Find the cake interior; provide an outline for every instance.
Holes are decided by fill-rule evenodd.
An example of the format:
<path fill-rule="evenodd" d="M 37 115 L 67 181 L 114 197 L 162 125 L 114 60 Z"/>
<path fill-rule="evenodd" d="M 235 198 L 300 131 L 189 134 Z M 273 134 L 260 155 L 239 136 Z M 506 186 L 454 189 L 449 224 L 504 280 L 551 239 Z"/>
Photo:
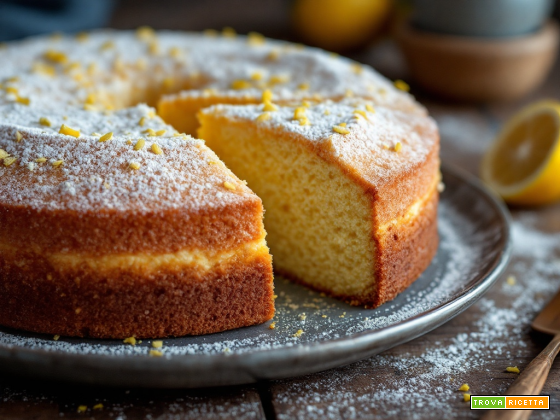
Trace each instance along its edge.
<path fill-rule="evenodd" d="M 265 210 L 265 225 L 267 232 L 267 241 L 273 256 L 275 270 L 312 287 L 351 302 L 372 292 L 375 285 L 375 247 L 372 230 L 372 203 L 370 198 L 337 167 L 326 162 L 301 141 L 293 137 L 240 121 L 233 121 L 203 113 L 200 117 L 202 125 L 198 133 L 237 176 L 248 181 L 248 185 L 262 199 Z"/>

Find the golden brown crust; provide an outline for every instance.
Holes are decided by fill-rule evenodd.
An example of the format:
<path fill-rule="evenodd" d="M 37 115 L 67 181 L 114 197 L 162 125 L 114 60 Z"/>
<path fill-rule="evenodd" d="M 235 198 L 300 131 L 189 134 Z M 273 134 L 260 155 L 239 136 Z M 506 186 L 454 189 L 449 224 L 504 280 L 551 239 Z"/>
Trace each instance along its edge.
<path fill-rule="evenodd" d="M 434 191 L 430 198 L 422 207 L 418 216 L 405 224 L 390 226 L 384 234 L 377 238 L 376 243 L 377 247 L 376 260 L 376 289 L 371 297 L 363 297 L 360 303 L 368 307 L 376 307 L 394 298 L 412 284 L 430 264 L 437 251 L 438 245 L 437 216 L 438 192 Z"/>
<path fill-rule="evenodd" d="M 183 249 L 232 249 L 243 243 L 259 238 L 263 235 L 262 220 L 262 202 L 255 196 L 249 196 L 240 202 L 220 208 L 209 208 L 196 212 L 189 211 L 185 209 L 172 209 L 156 211 L 143 215 L 139 215 L 132 211 L 97 211 L 79 212 L 68 210 L 50 211 L 46 209 L 34 209 L 22 206 L 0 205 L 0 242 L 7 242 L 17 247 L 34 249 L 38 252 L 43 249 L 53 252 L 81 252 L 93 254 L 148 252 L 160 253 L 165 252 L 173 252 Z"/>
<path fill-rule="evenodd" d="M 67 269 L 51 266 L 46 259 L 30 252 L 2 252 L 0 256 L 0 325 L 37 332 L 69 336 L 87 336 L 100 338 L 155 337 L 207 334 L 262 323 L 272 318 L 274 314 L 273 291 L 273 280 L 270 255 L 266 252 L 235 259 L 227 264 L 220 264 L 204 274 L 196 268 L 171 268 L 147 275 L 132 271 L 116 270 L 112 272 L 98 273 L 88 269 Z"/>

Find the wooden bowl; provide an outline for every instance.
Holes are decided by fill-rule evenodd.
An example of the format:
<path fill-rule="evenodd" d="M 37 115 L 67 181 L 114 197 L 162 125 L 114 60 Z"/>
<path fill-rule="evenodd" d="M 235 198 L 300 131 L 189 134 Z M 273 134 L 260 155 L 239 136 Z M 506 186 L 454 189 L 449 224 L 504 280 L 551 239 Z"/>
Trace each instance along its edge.
<path fill-rule="evenodd" d="M 408 22 L 403 22 L 397 30 L 397 38 L 408 64 L 413 79 L 427 91 L 443 97 L 462 101 L 487 102 L 515 100 L 525 95 L 538 86 L 546 76 L 554 63 L 558 48 L 559 28 L 557 23 L 551 20 L 535 33 L 525 36 L 495 39 L 443 35 L 414 29 Z"/>

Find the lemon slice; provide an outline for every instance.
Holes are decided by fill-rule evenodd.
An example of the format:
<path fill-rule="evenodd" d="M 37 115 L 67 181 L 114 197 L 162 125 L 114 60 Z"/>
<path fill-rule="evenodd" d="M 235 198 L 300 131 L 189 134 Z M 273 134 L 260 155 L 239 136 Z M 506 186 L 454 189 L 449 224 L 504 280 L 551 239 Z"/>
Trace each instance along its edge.
<path fill-rule="evenodd" d="M 508 203 L 519 205 L 542 205 L 551 203 L 560 199 L 560 103 L 553 101 L 544 101 L 530 105 L 519 112 L 506 124 L 484 156 L 481 174 L 483 180 Z"/>

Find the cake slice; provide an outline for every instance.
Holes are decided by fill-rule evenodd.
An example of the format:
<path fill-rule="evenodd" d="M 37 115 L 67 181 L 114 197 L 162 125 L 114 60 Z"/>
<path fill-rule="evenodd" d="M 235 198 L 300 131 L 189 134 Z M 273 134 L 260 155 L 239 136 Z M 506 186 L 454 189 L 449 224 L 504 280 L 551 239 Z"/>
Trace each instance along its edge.
<path fill-rule="evenodd" d="M 274 260 L 275 270 L 296 281 L 355 305 L 375 307 L 393 298 L 411 284 L 430 263 L 437 250 L 437 213 L 439 173 L 439 136 L 435 122 L 429 117 L 389 109 L 356 99 L 336 103 L 329 101 L 313 105 L 308 103 L 291 106 L 268 104 L 240 106 L 219 104 L 199 112 L 200 128 L 198 133 L 235 174 L 246 180 L 253 191 L 263 200 L 267 238 Z"/>

